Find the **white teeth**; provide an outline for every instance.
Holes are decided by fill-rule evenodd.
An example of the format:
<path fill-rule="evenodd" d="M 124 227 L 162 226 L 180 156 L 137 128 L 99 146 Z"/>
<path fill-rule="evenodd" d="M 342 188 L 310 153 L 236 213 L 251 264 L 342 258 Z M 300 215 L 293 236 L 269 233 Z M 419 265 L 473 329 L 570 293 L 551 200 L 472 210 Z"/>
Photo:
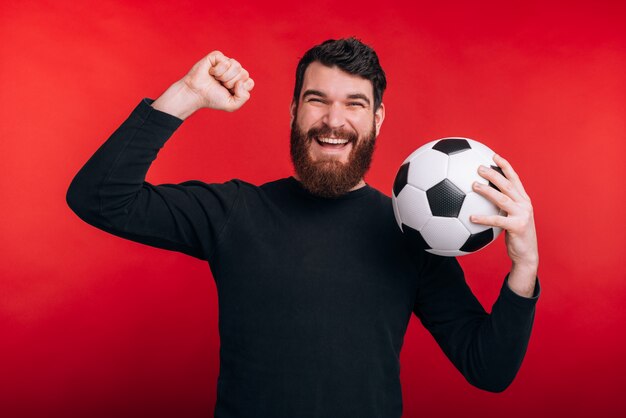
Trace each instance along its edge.
<path fill-rule="evenodd" d="M 319 138 L 319 141 L 324 143 L 335 144 L 345 144 L 349 141 L 346 139 L 327 138 Z"/>

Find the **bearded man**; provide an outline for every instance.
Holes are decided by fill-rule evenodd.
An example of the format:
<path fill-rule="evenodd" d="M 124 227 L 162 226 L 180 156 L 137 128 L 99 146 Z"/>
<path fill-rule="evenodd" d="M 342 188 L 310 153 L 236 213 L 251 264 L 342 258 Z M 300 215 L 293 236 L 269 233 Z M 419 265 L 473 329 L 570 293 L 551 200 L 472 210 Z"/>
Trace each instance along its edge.
<path fill-rule="evenodd" d="M 468 287 L 456 259 L 436 256 L 407 246 L 394 220 L 390 198 L 366 184 L 364 180 L 386 112 L 382 99 L 387 80 L 373 49 L 352 38 L 327 41 L 308 50 L 298 65 L 291 109 L 291 153 L 296 175 L 257 186 L 237 179 L 217 185 L 196 181 L 156 186 L 145 182 L 145 176 L 158 151 L 186 118 L 201 108 L 235 111 L 249 99 L 254 83 L 247 71 L 235 60 L 217 51 L 211 52 L 155 101 L 144 99 L 75 177 L 67 193 L 68 204 L 83 220 L 110 233 L 153 246 L 177 251 L 208 261 L 216 283 L 219 302 L 220 362 L 215 417 L 401 417 L 402 411 L 399 356 L 411 313 L 417 316 L 468 382 L 487 391 L 501 392 L 511 383 L 521 365 L 530 335 L 540 286 L 536 278 L 538 258 L 531 203 L 512 167 L 503 158 L 495 157 L 504 175 L 490 169 L 482 174 L 500 189 L 484 188 L 478 191 L 507 210 L 508 217 L 477 217 L 476 222 L 502 227 L 507 231 L 507 249 L 513 264 L 490 314 L 486 313 Z"/>

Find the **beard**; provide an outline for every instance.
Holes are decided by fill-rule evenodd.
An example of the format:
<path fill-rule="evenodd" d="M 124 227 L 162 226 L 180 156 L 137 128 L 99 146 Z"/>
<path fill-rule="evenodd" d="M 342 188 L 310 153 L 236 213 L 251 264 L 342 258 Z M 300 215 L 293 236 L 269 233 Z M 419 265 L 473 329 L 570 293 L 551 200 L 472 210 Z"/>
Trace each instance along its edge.
<path fill-rule="evenodd" d="M 327 198 L 336 198 L 348 192 L 358 184 L 369 169 L 375 147 L 376 131 L 374 123 L 369 134 L 358 141 L 358 135 L 353 132 L 348 132 L 341 130 L 334 130 L 325 125 L 318 128 L 312 128 L 306 133 L 299 129 L 294 121 L 291 129 L 290 148 L 293 165 L 303 187 L 314 195 Z M 314 161 L 309 154 L 310 143 L 317 138 L 331 136 L 335 138 L 346 139 L 352 146 L 347 162 L 343 163 L 332 157 Z"/>

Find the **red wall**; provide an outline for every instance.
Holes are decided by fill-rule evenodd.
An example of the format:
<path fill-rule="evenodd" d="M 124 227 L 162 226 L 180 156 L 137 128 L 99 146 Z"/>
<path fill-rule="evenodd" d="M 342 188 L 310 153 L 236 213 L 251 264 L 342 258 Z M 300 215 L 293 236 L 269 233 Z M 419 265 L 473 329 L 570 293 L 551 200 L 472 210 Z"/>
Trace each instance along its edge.
<path fill-rule="evenodd" d="M 186 121 L 158 158 L 147 179 L 155 183 L 200 179 L 214 183 L 236 177 L 259 183 L 292 173 L 288 153 L 288 110 L 296 62 L 307 48 L 327 38 L 355 35 L 377 49 L 390 83 L 384 100 L 388 111 L 368 182 L 389 193 L 396 168 L 409 153 L 423 143 L 444 136 L 467 136 L 481 141 L 512 161 L 534 202 L 540 249 L 543 292 L 537 307 L 536 322 L 526 359 L 515 382 L 504 394 L 487 394 L 466 384 L 415 318 L 411 320 L 401 358 L 405 417 L 502 416 L 620 417 L 624 410 L 626 319 L 624 181 L 626 77 L 626 3 L 619 1 L 526 2 L 503 6 L 501 1 L 445 2 L 345 2 L 331 1 L 248 4 L 217 2 L 60 1 L 2 2 L 0 9 L 0 155 L 2 159 L 0 219 L 0 414 L 4 417 L 211 417 L 215 400 L 219 347 L 216 289 L 207 264 L 183 255 L 150 248 L 110 236 L 83 223 L 65 205 L 65 191 L 73 175 L 143 97 L 155 98 L 205 54 L 217 48 L 241 61 L 257 83 L 252 99 L 237 113 L 204 111 Z M 485 307 L 490 310 L 509 264 L 501 237 L 484 251 L 461 259 L 469 283 Z"/>

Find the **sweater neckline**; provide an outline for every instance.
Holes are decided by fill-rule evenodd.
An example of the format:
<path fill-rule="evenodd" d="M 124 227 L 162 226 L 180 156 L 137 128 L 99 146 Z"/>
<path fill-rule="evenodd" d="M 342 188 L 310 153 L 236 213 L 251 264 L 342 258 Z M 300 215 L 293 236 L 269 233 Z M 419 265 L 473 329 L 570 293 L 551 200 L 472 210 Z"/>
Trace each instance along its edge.
<path fill-rule="evenodd" d="M 370 194 L 374 189 L 366 183 L 363 187 L 346 193 L 338 197 L 333 198 L 329 198 L 317 196 L 311 193 L 303 187 L 301 183 L 296 179 L 292 175 L 286 179 L 288 183 L 296 192 L 309 198 L 321 201 L 338 201 L 351 199 L 363 197 Z"/>

